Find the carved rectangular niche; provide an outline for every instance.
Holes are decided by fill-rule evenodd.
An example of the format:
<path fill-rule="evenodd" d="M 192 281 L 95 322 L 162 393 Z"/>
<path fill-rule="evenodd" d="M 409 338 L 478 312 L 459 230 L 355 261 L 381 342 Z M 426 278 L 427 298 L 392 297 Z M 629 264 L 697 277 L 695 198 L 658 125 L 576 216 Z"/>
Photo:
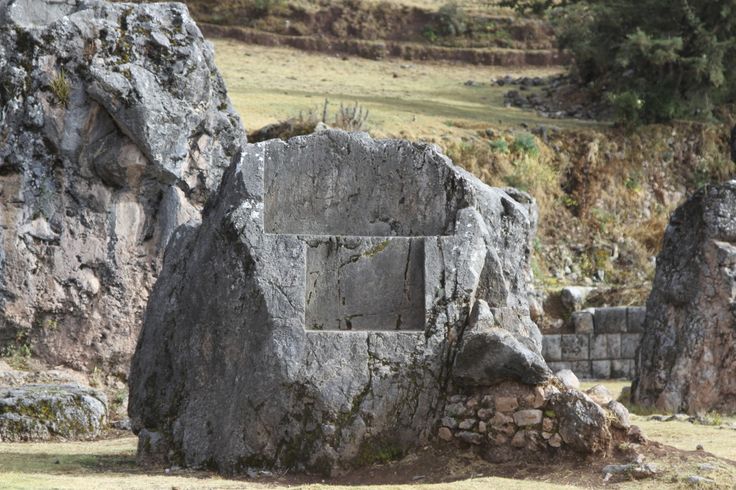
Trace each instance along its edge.
<path fill-rule="evenodd" d="M 448 192 L 445 187 L 450 170 L 441 166 L 428 166 L 422 171 L 417 171 L 416 164 L 399 157 L 378 159 L 365 155 L 353 155 L 349 158 L 338 159 L 333 155 L 312 154 L 305 149 L 300 149 L 301 153 L 266 159 L 264 173 L 265 204 L 264 223 L 266 233 L 279 234 L 380 237 L 385 236 L 437 236 L 454 234 L 455 213 L 459 203 L 448 201 Z"/>
<path fill-rule="evenodd" d="M 306 267 L 306 303 L 305 326 L 307 330 L 423 330 L 425 322 L 424 287 L 424 238 L 312 237 L 307 242 Z"/>

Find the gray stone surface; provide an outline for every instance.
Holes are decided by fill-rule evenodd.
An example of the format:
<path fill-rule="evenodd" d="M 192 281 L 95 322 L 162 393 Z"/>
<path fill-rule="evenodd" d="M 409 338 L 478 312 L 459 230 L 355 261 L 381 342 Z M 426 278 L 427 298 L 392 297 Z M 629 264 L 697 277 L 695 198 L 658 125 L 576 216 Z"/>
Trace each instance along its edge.
<path fill-rule="evenodd" d="M 706 186 L 697 192 L 673 213 L 665 232 L 663 247 L 658 257 L 652 292 L 648 300 L 645 329 L 637 355 L 637 373 L 632 388 L 632 398 L 635 403 L 671 412 L 704 413 L 714 410 L 724 413 L 736 413 L 736 382 L 733 374 L 736 370 L 736 259 L 736 180 L 721 184 Z"/>
<path fill-rule="evenodd" d="M 563 334 L 561 337 L 561 350 L 562 358 L 568 361 L 576 361 L 589 359 L 589 336 L 580 334 Z"/>
<path fill-rule="evenodd" d="M 583 310 L 574 312 L 571 317 L 575 333 L 584 334 L 593 333 L 594 329 L 594 310 Z"/>
<path fill-rule="evenodd" d="M 628 307 L 627 314 L 627 332 L 632 333 L 636 333 L 641 334 L 644 330 L 644 325 L 646 317 L 646 307 Z"/>
<path fill-rule="evenodd" d="M 611 378 L 621 378 L 632 379 L 635 373 L 635 361 L 632 359 L 615 359 L 611 361 Z"/>
<path fill-rule="evenodd" d="M 41 441 L 57 437 L 82 440 L 96 438 L 107 422 L 107 400 L 104 394 L 94 389 L 72 384 L 30 384 L 19 387 L 9 388 L 0 388 L 0 442 Z"/>
<path fill-rule="evenodd" d="M 610 307 L 608 308 L 604 308 L 596 309 L 594 322 L 595 322 L 594 329 L 596 334 L 616 333 L 627 332 L 627 313 L 628 307 Z"/>
<path fill-rule="evenodd" d="M 641 334 L 637 333 L 627 333 L 621 335 L 621 358 L 626 359 L 634 359 L 636 354 L 636 350 L 638 347 L 641 340 Z"/>
<path fill-rule="evenodd" d="M 569 312 L 574 312 L 580 310 L 584 304 L 587 297 L 594 289 L 589 287 L 572 286 L 568 286 L 561 289 L 560 294 L 560 298 L 563 305 L 567 310 Z"/>
<path fill-rule="evenodd" d="M 385 238 L 328 237 L 311 239 L 307 242 L 306 257 L 306 328 L 316 330 L 423 330 L 425 321 L 424 292 L 424 244 L 423 239 Z"/>
<path fill-rule="evenodd" d="M 578 378 L 572 370 L 568 369 L 563 369 L 556 372 L 556 377 L 569 389 L 580 389 L 580 382 Z"/>
<path fill-rule="evenodd" d="M 621 334 L 599 334 L 590 337 L 590 360 L 612 359 L 621 358 Z"/>
<path fill-rule="evenodd" d="M 160 436 L 156 443 L 177 464 L 214 466 L 222 471 L 239 471 L 241 464 L 308 469 L 325 473 L 388 448 L 407 451 L 435 436 L 442 417 L 469 418 L 475 410 L 460 402 L 444 407 L 448 389 L 461 385 L 488 386 L 501 380 L 540 384 L 551 375 L 541 355 L 541 335 L 527 314 L 527 279 L 531 236 L 537 219 L 531 199 L 518 191 L 489 188 L 451 162 L 434 147 L 393 140 L 376 141 L 363 134 L 325 131 L 313 135 L 246 146 L 227 172 L 217 196 L 207 205 L 201 225 L 186 225 L 174 231 L 161 274 L 153 292 L 131 370 L 129 411 L 134 430 Z M 312 201 L 304 212 L 285 196 L 287 188 Z M 423 187 L 403 191 L 401 185 Z M 467 435 L 471 444 L 479 437 Z"/>
<path fill-rule="evenodd" d="M 642 307 L 603 307 L 574 312 L 571 319 L 576 334 L 547 334 L 543 336 L 543 354 L 553 371 L 571 367 L 580 377 L 609 378 L 632 378 L 634 360 L 641 336 L 638 332 L 630 333 L 626 330 L 637 330 L 641 315 L 646 309 Z M 601 333 L 607 331 L 614 333 Z"/>
<path fill-rule="evenodd" d="M 573 449 L 577 451 L 589 453 L 604 452 L 608 447 L 610 439 L 610 434 L 605 411 L 586 395 L 576 391 L 559 392 L 550 399 L 560 425 L 559 433 L 563 441 Z"/>
<path fill-rule="evenodd" d="M 591 374 L 592 378 L 599 379 L 606 379 L 611 378 L 611 360 L 592 360 L 591 363 Z"/>
<path fill-rule="evenodd" d="M 148 295 L 159 270 L 166 243 L 177 225 L 199 217 L 201 205 L 217 186 L 236 151 L 245 141 L 243 129 L 227 98 L 224 84 L 215 66 L 213 52 L 182 4 L 114 4 L 93 0 L 8 0 L 0 2 L 0 172 L 2 226 L 0 230 L 0 350 L 28 346 L 52 365 L 62 364 L 86 371 L 98 368 L 125 376 L 136 341 Z"/>
<path fill-rule="evenodd" d="M 543 336 L 543 355 L 545 359 L 548 363 L 550 362 L 559 361 L 562 359 L 561 344 L 561 336 L 558 334 L 549 334 Z"/>

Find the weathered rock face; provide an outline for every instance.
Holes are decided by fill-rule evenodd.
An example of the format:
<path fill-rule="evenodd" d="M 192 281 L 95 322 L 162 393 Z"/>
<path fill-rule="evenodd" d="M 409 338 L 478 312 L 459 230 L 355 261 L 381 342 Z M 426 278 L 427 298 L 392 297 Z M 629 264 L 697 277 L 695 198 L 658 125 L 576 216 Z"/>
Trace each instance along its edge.
<path fill-rule="evenodd" d="M 644 334 L 637 355 L 637 374 L 631 394 L 636 403 L 675 412 L 701 413 L 709 411 L 736 412 L 736 334 L 736 180 L 721 185 L 705 187 L 674 212 L 666 230 L 663 248 L 657 260 L 657 269 L 652 292 L 648 300 Z"/>
<path fill-rule="evenodd" d="M 362 134 L 327 131 L 285 142 L 277 140 L 247 146 L 228 171 L 216 198 L 207 203 L 202 224 L 179 227 L 166 252 L 163 270 L 153 291 L 131 370 L 129 410 L 144 459 L 156 452 L 186 465 L 213 465 L 222 471 L 239 471 L 252 464 L 329 471 L 337 465 L 366 462 L 422 444 L 432 437 L 450 391 L 490 386 L 501 380 L 519 383 L 544 383 L 551 375 L 540 354 L 540 334 L 529 318 L 526 296 L 530 238 L 535 224 L 534 203 L 523 193 L 490 188 L 454 165 L 433 147 L 400 141 L 376 141 Z M 486 356 L 480 347 L 499 354 Z"/>
<path fill-rule="evenodd" d="M 0 389 L 0 442 L 41 441 L 59 437 L 66 439 L 92 439 L 98 436 L 107 421 L 107 400 L 104 394 L 93 389 L 73 384 L 30 384 L 21 387 Z"/>
<path fill-rule="evenodd" d="M 111 4 L 100 1 L 0 0 L 0 187 L 0 342 L 6 351 L 25 344 L 46 360 L 80 369 L 100 368 L 125 373 L 135 344 L 148 294 L 160 267 L 165 245 L 176 226 L 200 215 L 199 210 L 245 139 L 238 117 L 231 109 L 222 81 L 214 65 L 212 51 L 182 4 Z"/>

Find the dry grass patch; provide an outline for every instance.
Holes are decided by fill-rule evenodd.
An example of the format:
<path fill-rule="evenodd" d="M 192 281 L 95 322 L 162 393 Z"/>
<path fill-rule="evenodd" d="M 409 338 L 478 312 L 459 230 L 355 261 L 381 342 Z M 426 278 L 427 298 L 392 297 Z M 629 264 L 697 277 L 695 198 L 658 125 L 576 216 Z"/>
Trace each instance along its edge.
<path fill-rule="evenodd" d="M 247 128 L 258 128 L 295 116 L 300 112 L 319 108 L 325 99 L 336 105 L 358 103 L 371 113 L 366 129 L 375 137 L 401 137 L 438 143 L 475 135 L 478 129 L 488 127 L 518 127 L 522 123 L 533 125 L 550 124 L 549 120 L 519 109 L 504 107 L 503 94 L 509 89 L 489 84 L 490 80 L 508 74 L 515 76 L 542 76 L 560 73 L 560 68 L 541 68 L 519 69 L 389 59 L 380 61 L 315 54 L 287 48 L 275 48 L 243 44 L 236 41 L 214 39 L 216 62 L 224 77 L 231 97 Z M 562 127 L 588 127 L 595 124 L 571 120 L 555 120 L 554 125 Z M 464 85 L 467 80 L 475 80 L 476 86 Z"/>

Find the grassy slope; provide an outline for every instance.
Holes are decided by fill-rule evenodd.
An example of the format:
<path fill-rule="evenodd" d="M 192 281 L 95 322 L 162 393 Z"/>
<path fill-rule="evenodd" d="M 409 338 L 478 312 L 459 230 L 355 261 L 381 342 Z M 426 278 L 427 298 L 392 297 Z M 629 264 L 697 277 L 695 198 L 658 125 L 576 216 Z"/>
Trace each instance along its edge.
<path fill-rule="evenodd" d="M 523 122 L 531 125 L 546 124 L 551 122 L 531 113 L 503 106 L 503 94 L 509 89 L 490 85 L 490 79 L 503 75 L 530 76 L 556 73 L 559 69 L 509 69 L 450 64 L 409 62 L 395 59 L 376 61 L 358 58 L 343 59 L 338 57 L 307 53 L 287 48 L 274 48 L 242 44 L 235 41 L 215 39 L 216 62 L 224 77 L 231 97 L 247 128 L 258 128 L 320 106 L 327 97 L 335 107 L 341 102 L 351 104 L 356 101 L 371 111 L 367 126 L 374 136 L 398 136 L 435 142 L 469 135 L 488 126 L 517 126 Z M 571 120 L 556 120 L 553 124 L 559 127 L 580 127 L 592 124 Z M 464 86 L 469 79 L 478 82 L 479 86 Z"/>

